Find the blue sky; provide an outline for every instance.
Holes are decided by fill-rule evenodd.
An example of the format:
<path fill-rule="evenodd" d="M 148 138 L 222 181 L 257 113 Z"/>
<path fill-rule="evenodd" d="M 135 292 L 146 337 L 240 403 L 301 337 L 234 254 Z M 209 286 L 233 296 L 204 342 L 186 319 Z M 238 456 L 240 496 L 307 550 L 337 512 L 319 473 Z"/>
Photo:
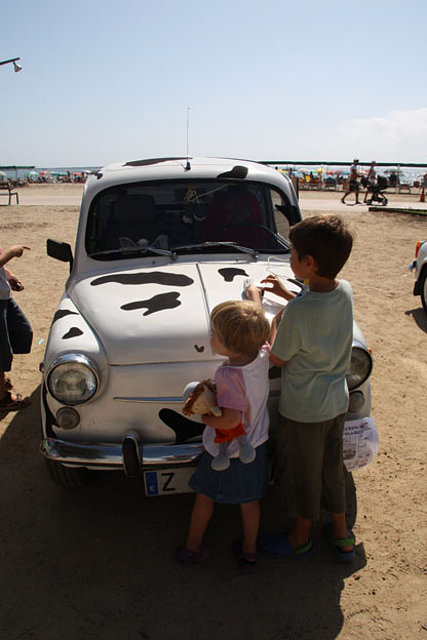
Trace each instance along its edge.
<path fill-rule="evenodd" d="M 210 0 L 76 0 L 72 2 L 15 0 L 2 6 L 2 37 L 0 43 L 0 61 L 20 55 L 23 72 L 14 73 L 12 65 L 0 66 L 2 136 L 0 144 L 0 164 L 33 164 L 37 166 L 90 166 L 118 161 L 186 153 L 187 114 L 190 107 L 190 154 L 241 157 L 262 160 L 286 159 L 351 161 L 357 155 L 362 161 L 427 162 L 427 2 L 420 0 L 401 2 L 375 0 L 346 3 L 342 1 Z"/>

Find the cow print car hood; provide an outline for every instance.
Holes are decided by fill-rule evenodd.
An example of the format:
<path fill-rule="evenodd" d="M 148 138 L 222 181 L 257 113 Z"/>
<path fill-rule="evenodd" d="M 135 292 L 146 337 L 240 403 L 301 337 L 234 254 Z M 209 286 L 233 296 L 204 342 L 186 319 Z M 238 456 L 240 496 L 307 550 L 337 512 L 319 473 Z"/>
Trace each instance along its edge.
<path fill-rule="evenodd" d="M 91 355 L 102 349 L 109 365 L 126 365 L 150 363 L 167 362 L 177 362 L 211 359 L 212 355 L 209 339 L 209 314 L 213 307 L 224 300 L 244 298 L 244 282 L 248 277 L 258 281 L 268 275 L 266 262 L 238 262 L 226 265 L 222 262 L 169 264 L 148 269 L 116 270 L 101 276 L 91 276 L 72 284 L 64 297 L 54 318 L 49 342 L 53 347 L 52 353 L 77 351 Z M 281 306 L 279 300 L 269 294 L 264 303 L 267 314 L 273 316 Z M 287 263 L 281 263 L 281 277 L 291 277 L 291 271 Z M 290 284 L 290 288 L 298 291 L 298 286 Z M 48 344 L 46 362 L 50 360 Z"/>

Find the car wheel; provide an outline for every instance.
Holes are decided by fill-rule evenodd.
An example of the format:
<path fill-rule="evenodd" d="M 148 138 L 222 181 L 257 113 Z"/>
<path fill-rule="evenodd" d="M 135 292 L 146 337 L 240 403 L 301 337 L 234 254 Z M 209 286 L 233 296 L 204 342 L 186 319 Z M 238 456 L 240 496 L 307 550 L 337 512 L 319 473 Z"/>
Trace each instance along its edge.
<path fill-rule="evenodd" d="M 60 463 L 49 460 L 45 460 L 47 470 L 52 481 L 56 484 L 64 488 L 74 490 L 83 488 L 86 484 L 87 480 L 87 470 L 83 468 L 73 468 L 64 466 Z"/>
<path fill-rule="evenodd" d="M 427 270 L 425 267 L 421 275 L 420 284 L 420 288 L 422 304 L 424 309 L 425 313 L 427 313 Z"/>
<path fill-rule="evenodd" d="M 348 472 L 344 466 L 346 485 L 346 521 L 347 527 L 350 531 L 352 529 L 356 521 L 357 513 L 357 502 L 356 489 L 352 473 Z"/>

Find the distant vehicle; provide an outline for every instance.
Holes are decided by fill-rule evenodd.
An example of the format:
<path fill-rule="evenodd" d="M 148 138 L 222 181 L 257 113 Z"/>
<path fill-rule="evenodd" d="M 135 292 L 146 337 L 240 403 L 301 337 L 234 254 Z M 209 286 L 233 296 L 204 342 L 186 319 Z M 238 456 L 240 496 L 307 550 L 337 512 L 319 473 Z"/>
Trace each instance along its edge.
<path fill-rule="evenodd" d="M 201 437 L 203 423 L 187 419 L 182 413 L 186 383 L 212 377 L 222 358 L 211 353 L 209 337 L 209 311 L 222 300 L 242 299 L 246 278 L 259 282 L 270 273 L 277 273 L 296 294 L 304 285 L 295 280 L 290 265 L 289 227 L 301 220 L 300 206 L 290 179 L 272 168 L 254 162 L 213 158 L 172 158 L 128 162 L 107 167 L 90 176 L 84 188 L 74 256 L 69 244 L 48 240 L 48 255 L 70 263 L 70 273 L 62 300 L 54 316 L 43 361 L 42 400 L 42 453 L 53 481 L 67 488 L 83 486 L 88 470 L 119 470 L 132 477 L 143 477 L 146 495 L 170 494 L 189 491 L 188 480 L 202 451 Z M 373 361 L 360 330 L 355 323 L 351 364 L 347 377 L 350 396 L 347 420 L 363 419 L 370 415 L 371 399 L 369 378 Z M 274 428 L 280 391 L 280 370 L 274 366 L 270 371 L 270 416 Z M 263 305 L 270 320 L 283 305 L 283 300 L 266 291 Z M 352 476 L 348 474 L 348 492 L 353 493 L 351 522 L 355 520 L 355 493 Z"/>
<path fill-rule="evenodd" d="M 416 280 L 414 286 L 413 293 L 415 296 L 420 295 L 424 310 L 427 315 L 427 241 L 421 241 L 417 243 L 415 251 L 415 259 L 409 264 L 409 268 L 411 271 L 415 271 L 415 276 Z"/>

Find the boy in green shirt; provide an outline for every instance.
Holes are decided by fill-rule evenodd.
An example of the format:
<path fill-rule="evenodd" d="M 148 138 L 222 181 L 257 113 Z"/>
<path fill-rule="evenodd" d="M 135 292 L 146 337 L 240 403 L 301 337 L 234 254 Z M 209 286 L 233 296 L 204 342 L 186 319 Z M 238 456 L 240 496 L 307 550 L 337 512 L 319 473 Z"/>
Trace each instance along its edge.
<path fill-rule="evenodd" d="M 323 492 L 331 518 L 330 542 L 338 559 L 343 562 L 352 561 L 355 555 L 355 539 L 347 530 L 345 516 L 345 481 L 343 463 L 342 437 L 349 396 L 345 376 L 350 366 L 353 326 L 352 290 L 348 282 L 335 279 L 351 253 L 353 238 L 342 219 L 332 214 L 308 218 L 291 228 L 291 267 L 296 277 L 308 282 L 309 289 L 304 295 L 295 297 L 274 275 L 265 279 L 273 284 L 273 292 L 287 299 L 289 303 L 273 322 L 271 361 L 282 369 L 275 467 L 275 481 L 281 489 L 288 514 L 295 517 L 295 523 L 290 533 L 264 534 L 260 536 L 260 549 L 266 554 L 283 557 L 301 558 L 312 555 L 311 524 L 320 516 L 320 501 Z"/>

